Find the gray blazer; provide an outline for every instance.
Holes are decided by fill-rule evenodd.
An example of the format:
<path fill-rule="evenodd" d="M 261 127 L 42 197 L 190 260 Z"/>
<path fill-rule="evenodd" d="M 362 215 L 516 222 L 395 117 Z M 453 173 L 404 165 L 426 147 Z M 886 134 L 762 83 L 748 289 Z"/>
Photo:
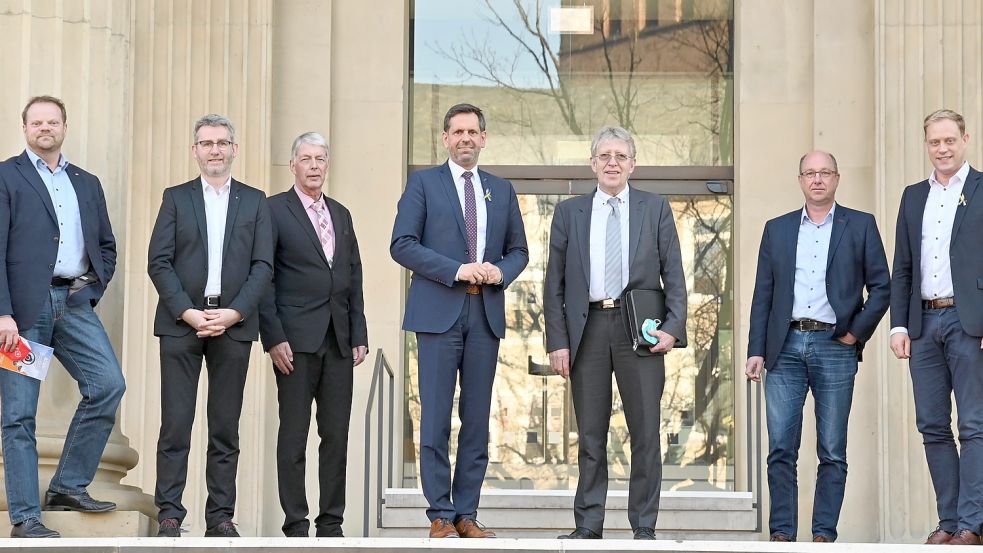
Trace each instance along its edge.
<path fill-rule="evenodd" d="M 571 366 L 575 360 L 587 320 L 589 297 L 591 204 L 595 191 L 564 201 L 557 205 L 552 222 L 548 263 L 546 272 L 544 302 L 547 351 L 571 349 Z M 629 187 L 629 276 L 627 289 L 664 289 L 666 296 L 667 316 L 660 329 L 680 340 L 686 339 L 687 295 L 679 243 L 671 209 L 667 200 L 659 195 Z"/>

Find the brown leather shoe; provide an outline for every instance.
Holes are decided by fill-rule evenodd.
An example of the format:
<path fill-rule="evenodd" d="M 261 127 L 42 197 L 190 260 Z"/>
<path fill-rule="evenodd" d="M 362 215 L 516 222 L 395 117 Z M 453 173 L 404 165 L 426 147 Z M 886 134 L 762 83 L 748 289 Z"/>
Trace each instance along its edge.
<path fill-rule="evenodd" d="M 953 535 L 944 530 L 943 531 L 940 526 L 930 533 L 925 543 L 929 545 L 937 545 L 948 544 L 952 536 Z"/>
<path fill-rule="evenodd" d="M 460 537 L 454 526 L 449 519 L 438 518 L 433 521 L 430 528 L 429 537 L 432 538 L 458 538 Z"/>
<path fill-rule="evenodd" d="M 456 530 L 460 537 L 465 538 L 495 538 L 496 534 L 492 531 L 486 529 L 475 520 L 468 518 L 461 518 L 455 525 Z"/>
<path fill-rule="evenodd" d="M 947 543 L 949 545 L 981 545 L 981 539 L 979 535 L 968 529 L 960 529 L 953 535 Z"/>
<path fill-rule="evenodd" d="M 821 543 L 832 543 L 833 540 L 829 538 L 826 536 L 821 535 L 818 535 L 814 536 L 812 541 L 814 542 Z"/>
<path fill-rule="evenodd" d="M 772 542 L 791 542 L 792 540 L 788 537 L 781 534 L 775 534 L 770 537 L 769 541 Z"/>

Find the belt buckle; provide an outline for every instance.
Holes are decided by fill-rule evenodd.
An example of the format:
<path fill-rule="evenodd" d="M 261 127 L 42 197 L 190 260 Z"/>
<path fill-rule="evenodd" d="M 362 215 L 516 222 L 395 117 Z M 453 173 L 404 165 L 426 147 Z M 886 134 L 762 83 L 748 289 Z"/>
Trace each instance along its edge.
<path fill-rule="evenodd" d="M 615 300 L 610 298 L 608 298 L 601 301 L 601 308 L 604 309 L 611 309 L 615 307 Z"/>
<path fill-rule="evenodd" d="M 205 307 L 215 308 L 219 307 L 220 296 L 217 295 L 205 296 Z"/>

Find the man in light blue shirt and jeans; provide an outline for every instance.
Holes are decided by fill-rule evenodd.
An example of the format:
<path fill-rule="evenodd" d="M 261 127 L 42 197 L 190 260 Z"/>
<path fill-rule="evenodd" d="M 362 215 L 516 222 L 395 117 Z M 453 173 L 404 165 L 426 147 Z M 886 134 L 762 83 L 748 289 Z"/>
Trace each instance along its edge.
<path fill-rule="evenodd" d="M 814 542 L 831 542 L 837 539 L 836 527 L 844 495 L 847 470 L 846 450 L 849 415 L 858 363 L 865 342 L 869 340 L 889 305 L 890 281 L 884 248 L 873 215 L 837 205 L 834 199 L 839 177 L 836 160 L 830 153 L 816 151 L 807 154 L 800 159 L 798 181 L 805 197 L 804 207 L 767 222 L 761 242 L 751 312 L 746 376 L 758 382 L 766 368 L 765 390 L 769 449 L 767 470 L 771 512 L 769 520 L 771 541 L 796 541 L 798 522 L 797 460 L 801 437 L 802 412 L 807 393 L 811 390 L 815 401 L 819 463 L 813 513 L 812 533 Z"/>
<path fill-rule="evenodd" d="M 60 151 L 67 130 L 65 105 L 57 98 L 41 95 L 30 100 L 21 115 L 27 147 L 23 153 L 0 164 L 0 350 L 11 352 L 22 338 L 53 347 L 55 356 L 77 382 L 82 398 L 66 434 L 61 458 L 47 489 L 44 510 L 69 510 L 85 512 L 107 512 L 116 508 L 115 503 L 93 499 L 87 492 L 115 422 L 115 417 L 125 386 L 121 369 L 104 328 L 93 309 L 114 273 L 117 253 L 100 180 L 66 160 Z M 0 370 L 0 410 L 2 414 L 3 466 L 12 537 L 34 538 L 59 537 L 58 532 L 42 525 L 39 487 L 36 417 L 41 381 L 9 370 Z"/>

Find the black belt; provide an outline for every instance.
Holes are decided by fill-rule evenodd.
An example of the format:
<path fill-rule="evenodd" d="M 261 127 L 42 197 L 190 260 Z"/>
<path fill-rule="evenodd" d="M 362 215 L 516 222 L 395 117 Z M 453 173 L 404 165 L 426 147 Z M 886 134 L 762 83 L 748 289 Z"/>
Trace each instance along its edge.
<path fill-rule="evenodd" d="M 945 308 L 954 307 L 955 303 L 954 301 L 954 297 L 947 297 L 945 298 L 939 298 L 927 300 L 922 300 L 923 309 L 927 310 L 936 309 L 941 309 Z"/>
<path fill-rule="evenodd" d="M 591 309 L 609 309 L 620 308 L 621 304 L 620 299 L 606 299 L 601 301 L 593 302 L 588 303 Z"/>
<path fill-rule="evenodd" d="M 74 278 L 56 277 L 52 277 L 51 282 L 51 287 L 70 287 L 75 279 Z"/>
<path fill-rule="evenodd" d="M 221 303 L 220 298 L 222 297 L 219 295 L 204 296 L 204 307 L 209 308 L 216 308 L 220 307 Z"/>
<path fill-rule="evenodd" d="M 804 332 L 810 332 L 830 330 L 830 329 L 834 328 L 834 324 L 808 319 L 804 319 L 800 320 L 793 320 L 790 325 L 792 329 L 798 330 Z"/>

